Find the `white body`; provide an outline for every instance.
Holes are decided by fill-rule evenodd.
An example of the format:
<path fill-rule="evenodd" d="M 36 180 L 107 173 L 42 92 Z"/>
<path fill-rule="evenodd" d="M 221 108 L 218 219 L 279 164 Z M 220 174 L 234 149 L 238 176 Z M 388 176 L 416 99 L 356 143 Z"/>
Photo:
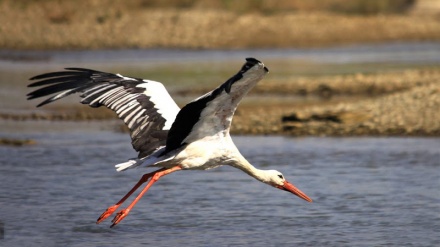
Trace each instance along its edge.
<path fill-rule="evenodd" d="M 163 147 L 144 159 L 133 159 L 121 164 L 116 165 L 117 171 L 122 171 L 126 169 L 137 167 L 164 167 L 168 168 L 179 165 L 184 169 L 190 169 L 205 170 L 217 167 L 221 165 L 230 165 L 241 169 L 243 162 L 250 165 L 237 149 L 230 136 L 229 131 L 234 113 L 239 103 L 244 96 L 263 78 L 267 71 L 262 63 L 258 63 L 245 72 L 242 78 L 231 86 L 230 92 L 223 91 L 207 104 L 202 111 L 199 119 L 183 142 L 188 143 L 184 146 L 166 155 L 160 156 L 166 147 Z M 192 101 L 197 101 L 205 97 L 209 97 L 212 91 Z"/>
<path fill-rule="evenodd" d="M 104 106 L 114 111 L 122 119 L 129 129 L 133 147 L 138 153 L 138 158 L 116 165 L 117 171 L 121 171 L 139 166 L 144 167 L 161 167 L 155 171 L 145 174 L 133 188 L 117 203 L 106 210 L 98 219 L 97 224 L 110 215 L 142 184 L 150 179 L 147 185 L 128 208 L 119 212 L 113 221 L 113 226 L 122 220 L 145 192 L 161 177 L 179 170 L 205 170 L 217 167 L 221 165 L 229 165 L 239 169 L 258 180 L 279 189 L 288 191 L 311 203 L 310 198 L 286 180 L 280 172 L 273 170 L 260 170 L 251 165 L 240 153 L 231 138 L 229 132 L 233 116 L 240 101 L 268 72 L 264 64 L 254 58 L 246 58 L 246 63 L 241 67 L 240 71 L 218 87 L 210 92 L 196 99 L 180 109 L 160 82 L 128 77 L 116 74 L 81 68 L 68 68 L 64 71 L 53 72 L 35 76 L 30 80 L 40 80 L 28 86 L 33 87 L 43 87 L 28 94 L 28 99 L 32 99 L 55 94 L 38 105 L 41 106 L 75 93 L 81 93 L 81 103 L 96 107 Z"/>

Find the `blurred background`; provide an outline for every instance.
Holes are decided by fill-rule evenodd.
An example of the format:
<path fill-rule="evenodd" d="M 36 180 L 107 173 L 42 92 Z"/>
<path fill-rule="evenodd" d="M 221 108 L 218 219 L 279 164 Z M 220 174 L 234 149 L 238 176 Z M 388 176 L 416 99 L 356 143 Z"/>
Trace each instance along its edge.
<path fill-rule="evenodd" d="M 116 243 L 128 245 L 152 242 L 155 246 L 186 245 L 191 246 L 272 245 L 335 246 L 439 246 L 440 178 L 440 0 L 190 0 L 0 0 L 0 172 L 0 221 L 4 228 L 4 241 L 9 246 L 21 246 L 28 243 L 39 245 L 106 246 Z M 156 193 L 151 193 L 121 225 L 111 230 L 106 226 L 94 224 L 94 219 L 124 194 L 139 177 L 140 171 L 115 174 L 111 166 L 136 155 L 131 148 L 125 126 L 107 109 L 94 109 L 78 104 L 79 98 L 72 96 L 41 108 L 34 108 L 41 100 L 27 101 L 29 77 L 69 67 L 82 67 L 162 82 L 180 106 L 211 90 L 236 73 L 247 57 L 254 57 L 265 63 L 270 72 L 241 103 L 234 118 L 231 131 L 242 153 L 257 167 L 280 170 L 316 202 L 306 205 L 273 191 L 228 168 L 222 167 L 211 173 L 179 175 L 179 180 L 165 178 Z"/>
<path fill-rule="evenodd" d="M 28 0 L 1 1 L 0 53 L 2 97 L 2 119 L 16 119 L 113 118 L 113 114 L 105 110 L 91 113 L 84 107 L 60 103 L 44 108 L 53 112 L 35 112 L 32 102 L 10 100 L 24 94 L 28 78 L 35 74 L 70 66 L 86 66 L 161 81 L 167 86 L 180 105 L 185 103 L 226 80 L 249 55 L 262 60 L 271 69 L 271 73 L 251 94 L 239 111 L 233 128 L 234 133 L 309 135 L 440 135 L 440 122 L 436 113 L 439 105 L 438 90 L 440 55 L 440 0 L 355 0 L 351 1 L 333 0 L 287 1 L 253 0 L 234 1 L 224 0 L 134 0 L 120 1 L 100 0 L 88 1 Z M 16 110 L 31 109 L 33 115 Z M 259 115 L 263 113 L 268 117 L 263 121 Z"/>

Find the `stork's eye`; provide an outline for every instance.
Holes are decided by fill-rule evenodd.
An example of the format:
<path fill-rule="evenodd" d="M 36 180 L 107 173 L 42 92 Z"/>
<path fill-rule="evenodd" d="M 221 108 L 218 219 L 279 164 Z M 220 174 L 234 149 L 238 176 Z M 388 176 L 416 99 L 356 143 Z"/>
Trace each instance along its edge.
<path fill-rule="evenodd" d="M 283 179 L 283 175 L 279 174 L 278 177 L 281 179 Z"/>

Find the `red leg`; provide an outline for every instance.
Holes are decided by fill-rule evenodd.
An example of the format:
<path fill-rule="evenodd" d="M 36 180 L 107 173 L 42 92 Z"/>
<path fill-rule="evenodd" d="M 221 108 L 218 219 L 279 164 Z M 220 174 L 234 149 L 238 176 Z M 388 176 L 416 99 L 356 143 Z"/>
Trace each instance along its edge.
<path fill-rule="evenodd" d="M 168 169 L 162 169 L 155 172 L 152 173 L 154 173 L 151 179 L 146 186 L 134 200 L 127 208 L 122 210 L 118 212 L 114 219 L 112 221 L 113 224 L 110 226 L 112 227 L 119 223 L 121 221 L 128 215 L 130 211 L 140 199 L 149 189 L 149 188 L 163 176 L 167 175 L 173 172 L 178 171 L 182 169 L 180 166 L 176 166 Z"/>
<path fill-rule="evenodd" d="M 101 215 L 98 219 L 96 223 L 98 224 L 100 223 L 110 216 L 126 199 L 144 183 L 148 181 L 148 179 L 158 172 L 164 171 L 168 169 L 164 168 L 163 168 L 156 171 L 146 174 L 144 174 L 141 178 L 131 190 L 120 200 L 114 205 L 111 206 L 103 213 Z"/>

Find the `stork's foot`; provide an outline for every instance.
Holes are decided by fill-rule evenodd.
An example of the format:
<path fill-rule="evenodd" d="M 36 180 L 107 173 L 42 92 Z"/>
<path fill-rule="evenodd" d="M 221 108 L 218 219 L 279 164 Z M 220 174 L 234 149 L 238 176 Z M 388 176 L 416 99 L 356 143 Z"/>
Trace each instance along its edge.
<path fill-rule="evenodd" d="M 115 217 L 112 221 L 113 224 L 110 226 L 111 228 L 118 224 L 121 221 L 129 214 L 130 210 L 128 209 L 124 209 L 120 211 L 119 211 Z"/>
<path fill-rule="evenodd" d="M 98 218 L 96 223 L 98 224 L 105 220 L 107 218 L 114 213 L 114 211 L 120 206 L 118 205 L 114 205 L 107 208 L 107 209 L 104 213 L 103 212 L 99 218 Z"/>

